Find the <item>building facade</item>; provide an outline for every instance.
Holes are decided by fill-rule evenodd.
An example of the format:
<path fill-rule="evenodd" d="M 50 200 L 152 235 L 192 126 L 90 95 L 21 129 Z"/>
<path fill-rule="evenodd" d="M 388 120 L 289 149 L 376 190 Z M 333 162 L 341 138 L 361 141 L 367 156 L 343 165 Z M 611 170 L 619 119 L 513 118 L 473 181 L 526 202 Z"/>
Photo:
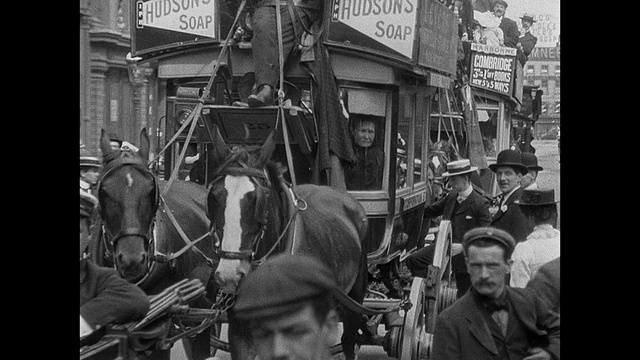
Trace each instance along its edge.
<path fill-rule="evenodd" d="M 559 45 L 555 47 L 535 47 L 530 55 L 528 60 L 524 68 L 524 85 L 538 85 L 543 92 L 542 99 L 542 109 L 538 120 L 535 124 L 535 139 L 541 139 L 547 137 L 555 139 L 555 135 L 559 130 L 560 124 L 560 47 Z"/>
<path fill-rule="evenodd" d="M 99 140 L 102 129 L 122 139 L 137 144 L 141 130 L 145 127 L 152 136 L 157 127 L 155 124 L 156 116 L 153 104 L 153 96 L 156 83 L 154 79 L 154 70 L 148 67 L 138 66 L 127 60 L 127 55 L 130 51 L 131 40 L 129 26 L 129 0 L 80 0 L 80 44 L 79 48 L 80 64 L 80 98 L 79 137 L 91 154 L 100 155 Z"/>

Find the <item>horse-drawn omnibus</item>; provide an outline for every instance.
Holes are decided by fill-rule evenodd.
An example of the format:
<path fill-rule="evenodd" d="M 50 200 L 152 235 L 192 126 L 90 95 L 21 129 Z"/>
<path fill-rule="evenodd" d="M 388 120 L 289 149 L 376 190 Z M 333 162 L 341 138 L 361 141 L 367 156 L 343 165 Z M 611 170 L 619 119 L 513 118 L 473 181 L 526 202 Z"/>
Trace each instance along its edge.
<path fill-rule="evenodd" d="M 273 133 L 275 142 L 272 159 L 287 166 L 286 181 L 292 184 L 318 184 L 346 189 L 363 206 L 368 222 L 368 230 L 362 243 L 369 270 L 369 294 L 364 306 L 380 310 L 380 314 L 368 317 L 373 336 L 368 344 L 381 345 L 390 356 L 402 359 L 414 359 L 428 357 L 436 315 L 456 299 L 449 266 L 450 252 L 450 224 L 447 220 L 433 225 L 423 217 L 423 210 L 437 195 L 438 176 L 451 157 L 469 157 L 475 162 L 487 159 L 508 146 L 509 121 L 505 121 L 507 110 L 499 93 L 460 87 L 457 18 L 453 11 L 438 1 L 381 1 L 375 12 L 367 1 L 326 0 L 322 29 L 316 34 L 329 53 L 331 69 L 337 80 L 339 100 L 350 128 L 357 118 L 367 118 L 375 124 L 374 146 L 382 155 L 380 177 L 373 186 L 365 189 L 355 187 L 342 175 L 349 164 L 331 154 L 327 158 L 327 128 L 336 119 L 324 119 L 316 107 L 317 89 L 309 67 L 297 63 L 286 69 L 282 85 L 287 101 L 274 106 L 248 107 L 243 104 L 254 87 L 250 27 L 236 1 L 183 1 L 175 7 L 161 0 L 131 0 L 132 55 L 138 63 L 156 69 L 157 93 L 153 95 L 164 120 L 154 160 L 162 164 L 153 166 L 165 180 L 179 179 L 192 181 L 207 186 L 215 180 L 208 165 L 215 152 L 214 136 L 218 132 L 226 145 L 262 145 Z M 436 238 L 436 255 L 428 277 L 410 279 L 403 270 L 402 261 L 408 255 Z M 478 185 L 491 194 L 491 173 L 480 175 Z M 377 335 L 379 324 L 385 324 L 386 333 Z M 488 136 L 488 143 L 479 142 L 479 134 Z M 481 132 L 468 130 L 479 123 Z M 496 51 L 480 47 L 474 51 Z M 483 149 L 480 155 L 474 155 L 479 147 Z"/>

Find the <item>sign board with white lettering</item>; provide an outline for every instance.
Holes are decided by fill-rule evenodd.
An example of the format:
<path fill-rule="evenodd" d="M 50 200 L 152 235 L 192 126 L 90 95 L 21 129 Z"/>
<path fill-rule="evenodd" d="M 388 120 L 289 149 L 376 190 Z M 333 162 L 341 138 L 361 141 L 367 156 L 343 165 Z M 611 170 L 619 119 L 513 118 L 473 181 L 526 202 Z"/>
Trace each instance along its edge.
<path fill-rule="evenodd" d="M 205 42 L 215 42 L 219 41 L 220 26 L 218 1 L 214 0 L 131 0 L 132 5 L 131 9 L 132 23 L 131 29 L 132 43 L 132 55 L 137 56 L 159 50 L 191 44 Z"/>
<path fill-rule="evenodd" d="M 490 46 L 477 43 L 471 43 L 470 85 L 473 87 L 482 88 L 502 94 L 511 96 L 513 93 L 514 75 L 516 66 L 516 56 L 517 50 L 514 48 L 494 46 Z"/>

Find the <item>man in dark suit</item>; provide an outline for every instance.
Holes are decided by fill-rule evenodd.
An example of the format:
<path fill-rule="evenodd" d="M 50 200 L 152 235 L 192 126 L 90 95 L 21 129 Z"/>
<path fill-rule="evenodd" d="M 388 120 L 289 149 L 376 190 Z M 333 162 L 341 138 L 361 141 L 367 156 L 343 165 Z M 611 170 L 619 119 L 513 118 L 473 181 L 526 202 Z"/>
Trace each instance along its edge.
<path fill-rule="evenodd" d="M 516 47 L 520 35 L 517 24 L 514 20 L 508 18 L 504 15 L 508 6 L 507 2 L 502 0 L 497 0 L 494 4 L 493 10 L 493 14 L 501 20 L 499 27 L 503 31 L 504 37 L 504 45 L 508 47 Z"/>
<path fill-rule="evenodd" d="M 524 34 L 520 36 L 518 42 L 516 45 L 518 49 L 518 59 L 523 67 L 527 61 L 529 56 L 531 53 L 537 42 L 537 38 L 531 34 L 530 29 L 533 24 L 536 20 L 530 15 L 526 14 L 520 17 Z"/>
<path fill-rule="evenodd" d="M 462 237 L 467 231 L 476 227 L 488 226 L 491 220 L 488 200 L 481 196 L 471 185 L 471 174 L 476 171 L 478 167 L 472 167 L 468 159 L 457 160 L 447 163 L 447 171 L 441 175 L 448 178 L 453 190 L 445 197 L 425 208 L 424 213 L 424 218 L 434 218 L 442 215 L 444 220 L 450 220 L 452 228 L 452 268 L 456 282 L 458 299 L 465 294 L 471 285 L 469 275 L 466 269 L 462 252 Z M 433 263 L 435 244 L 425 247 L 407 257 L 405 263 L 411 271 L 413 276 L 426 277 L 429 265 Z"/>
<path fill-rule="evenodd" d="M 501 193 L 498 197 L 498 207 L 491 221 L 491 226 L 507 231 L 518 243 L 526 240 L 527 236 L 533 231 L 533 222 L 526 217 L 522 213 L 518 204 L 513 202 L 520 199 L 523 190 L 520 184 L 523 176 L 528 173 L 528 169 L 522 162 L 520 153 L 514 150 L 509 149 L 501 151 L 498 155 L 496 163 L 488 166 L 495 173 L 497 183 Z"/>
<path fill-rule="evenodd" d="M 467 360 L 486 359 L 535 360 L 560 359 L 560 321 L 559 314 L 550 310 L 544 301 L 527 288 L 512 288 L 507 286 L 505 278 L 509 271 L 509 260 L 515 245 L 515 239 L 504 231 L 490 227 L 474 228 L 465 234 L 463 241 L 463 248 L 469 273 L 471 277 L 472 288 L 467 294 L 440 313 L 436 320 L 433 342 L 432 358 L 440 360 Z"/>
<path fill-rule="evenodd" d="M 553 311 L 560 313 L 560 257 L 550 261 L 543 265 L 529 282 L 526 287 L 531 289 L 546 302 Z"/>

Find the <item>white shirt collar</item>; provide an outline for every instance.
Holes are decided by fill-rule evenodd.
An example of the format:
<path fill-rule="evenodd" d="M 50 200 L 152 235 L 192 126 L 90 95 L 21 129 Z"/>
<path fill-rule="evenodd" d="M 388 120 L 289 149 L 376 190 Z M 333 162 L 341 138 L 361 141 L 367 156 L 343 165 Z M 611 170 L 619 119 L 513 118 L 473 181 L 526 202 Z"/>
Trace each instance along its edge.
<path fill-rule="evenodd" d="M 461 198 L 466 198 L 470 195 L 473 190 L 473 188 L 470 183 L 467 189 L 466 189 L 463 191 L 458 193 L 458 197 Z"/>
<path fill-rule="evenodd" d="M 518 185 L 507 194 L 503 196 L 502 203 L 503 205 L 506 202 L 510 195 L 514 193 L 514 192 L 522 186 Z"/>
<path fill-rule="evenodd" d="M 525 188 L 523 189 L 526 190 L 537 190 L 538 188 L 537 182 L 536 184 L 535 182 L 529 185 Z"/>

